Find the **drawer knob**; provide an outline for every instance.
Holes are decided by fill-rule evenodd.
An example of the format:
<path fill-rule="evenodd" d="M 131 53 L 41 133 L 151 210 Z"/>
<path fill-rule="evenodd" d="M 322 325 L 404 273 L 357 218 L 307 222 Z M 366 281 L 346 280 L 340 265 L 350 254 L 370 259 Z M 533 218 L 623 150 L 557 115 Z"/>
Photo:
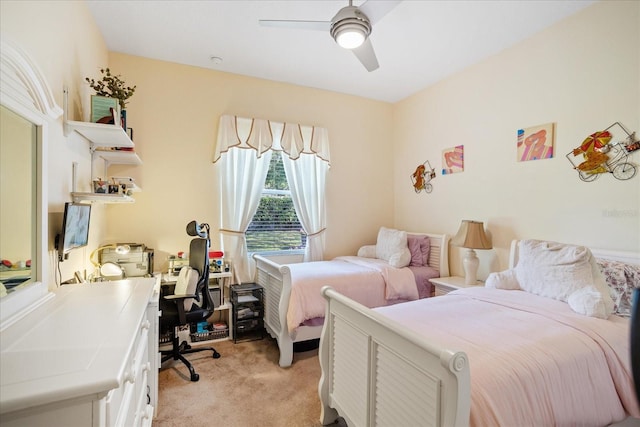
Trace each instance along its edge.
<path fill-rule="evenodd" d="M 144 329 L 148 329 L 150 328 L 150 324 L 149 320 L 144 320 L 144 322 L 142 322 L 141 327 L 144 331 Z"/>
<path fill-rule="evenodd" d="M 125 374 L 125 381 L 130 383 L 134 383 L 135 379 L 135 374 L 132 372 L 134 371 L 127 371 Z"/>

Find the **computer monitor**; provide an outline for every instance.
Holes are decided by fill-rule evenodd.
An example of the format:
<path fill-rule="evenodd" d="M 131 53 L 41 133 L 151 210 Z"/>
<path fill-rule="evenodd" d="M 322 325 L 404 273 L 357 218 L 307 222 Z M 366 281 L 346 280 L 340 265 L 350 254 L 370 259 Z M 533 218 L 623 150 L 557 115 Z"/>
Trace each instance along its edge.
<path fill-rule="evenodd" d="M 62 261 L 68 258 L 68 253 L 73 249 L 82 247 L 88 245 L 89 225 L 90 221 L 91 205 L 87 204 L 79 204 L 67 202 L 65 206 L 61 233 L 56 238 L 56 248 L 58 252 L 58 260 Z"/>

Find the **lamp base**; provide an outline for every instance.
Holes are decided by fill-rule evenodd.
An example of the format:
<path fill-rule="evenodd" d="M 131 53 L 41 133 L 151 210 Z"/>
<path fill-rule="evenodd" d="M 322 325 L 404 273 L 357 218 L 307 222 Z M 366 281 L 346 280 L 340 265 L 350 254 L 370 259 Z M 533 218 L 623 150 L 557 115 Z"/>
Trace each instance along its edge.
<path fill-rule="evenodd" d="M 465 256 L 463 260 L 463 265 L 465 272 L 465 285 L 477 285 L 477 273 L 479 265 L 479 260 L 474 250 L 472 249 L 467 249 Z"/>

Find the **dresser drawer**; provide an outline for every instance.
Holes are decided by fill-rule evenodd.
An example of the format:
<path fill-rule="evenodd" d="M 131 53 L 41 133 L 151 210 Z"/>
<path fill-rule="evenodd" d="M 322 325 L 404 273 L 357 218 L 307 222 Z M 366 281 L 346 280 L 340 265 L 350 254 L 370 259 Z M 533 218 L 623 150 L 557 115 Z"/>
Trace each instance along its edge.
<path fill-rule="evenodd" d="M 147 395 L 147 378 L 150 367 L 148 352 L 148 343 L 149 321 L 145 318 L 140 326 L 133 349 L 133 351 L 127 359 L 123 378 L 123 382 L 120 387 L 111 391 L 107 397 L 106 408 L 106 426 L 132 426 L 135 417 L 138 403 L 142 394 Z"/>

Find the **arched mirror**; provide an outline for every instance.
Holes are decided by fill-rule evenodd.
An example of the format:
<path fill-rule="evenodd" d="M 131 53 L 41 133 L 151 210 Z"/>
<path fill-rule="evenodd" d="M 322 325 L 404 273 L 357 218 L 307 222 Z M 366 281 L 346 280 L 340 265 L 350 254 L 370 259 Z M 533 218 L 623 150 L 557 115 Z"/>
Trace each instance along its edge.
<path fill-rule="evenodd" d="M 47 200 L 44 179 L 46 175 L 46 141 L 48 124 L 62 114 L 62 110 L 57 106 L 45 81 L 38 69 L 24 52 L 3 38 L 0 42 L 0 211 L 0 257 L 4 261 L 0 267 L 0 331 L 18 319 L 32 307 L 52 297 L 47 287 Z"/>

